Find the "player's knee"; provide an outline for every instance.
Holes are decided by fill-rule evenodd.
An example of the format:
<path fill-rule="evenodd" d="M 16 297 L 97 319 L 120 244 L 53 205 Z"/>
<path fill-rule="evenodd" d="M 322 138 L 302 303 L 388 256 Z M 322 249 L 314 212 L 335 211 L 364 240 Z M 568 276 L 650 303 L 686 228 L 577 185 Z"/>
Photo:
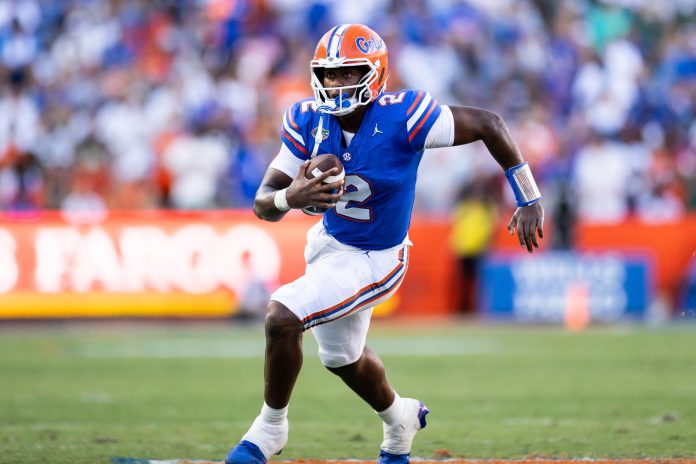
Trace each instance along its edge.
<path fill-rule="evenodd" d="M 328 369 L 335 374 L 340 375 L 344 372 L 352 369 L 359 359 L 361 355 L 361 352 L 353 352 L 349 350 L 342 349 L 342 347 L 335 347 L 334 349 L 326 350 L 319 350 L 319 357 L 323 365 Z"/>
<path fill-rule="evenodd" d="M 300 336 L 304 328 L 299 318 L 283 305 L 275 301 L 271 301 L 268 306 L 268 310 L 265 319 L 265 329 L 267 337 L 271 339 L 279 339 Z"/>

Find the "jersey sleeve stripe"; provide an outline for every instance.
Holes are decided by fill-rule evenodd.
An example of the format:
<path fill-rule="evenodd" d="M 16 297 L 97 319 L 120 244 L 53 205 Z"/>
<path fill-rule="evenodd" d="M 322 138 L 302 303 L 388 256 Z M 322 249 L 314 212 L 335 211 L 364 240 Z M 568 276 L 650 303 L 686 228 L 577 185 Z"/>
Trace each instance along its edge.
<path fill-rule="evenodd" d="M 426 93 L 426 94 L 421 103 L 416 111 L 409 119 L 407 123 L 407 130 L 410 132 L 413 127 L 417 124 L 419 120 L 430 104 L 433 100 L 430 93 Z"/>
<path fill-rule="evenodd" d="M 410 143 L 415 136 L 416 136 L 430 116 L 437 105 L 437 101 L 433 101 L 433 103 L 426 114 L 422 119 L 418 125 L 414 130 L 409 136 L 408 140 L 409 140 Z"/>
<path fill-rule="evenodd" d="M 296 148 L 302 152 L 303 154 L 308 155 L 308 150 L 303 146 L 298 143 L 283 129 L 282 134 L 286 140 L 293 144 Z"/>
<path fill-rule="evenodd" d="M 299 130 L 299 127 L 294 120 L 291 112 L 287 110 L 286 114 L 291 125 L 295 130 Z"/>
<path fill-rule="evenodd" d="M 285 116 L 283 119 L 283 126 L 287 133 L 291 135 L 295 140 L 305 146 L 305 142 L 303 138 L 299 133 L 292 129 L 288 123 L 288 113 L 286 112 Z"/>
<path fill-rule="evenodd" d="M 411 113 L 418 103 L 422 97 L 423 91 L 419 91 L 413 103 L 409 108 L 406 113 L 407 115 L 411 114 Z"/>

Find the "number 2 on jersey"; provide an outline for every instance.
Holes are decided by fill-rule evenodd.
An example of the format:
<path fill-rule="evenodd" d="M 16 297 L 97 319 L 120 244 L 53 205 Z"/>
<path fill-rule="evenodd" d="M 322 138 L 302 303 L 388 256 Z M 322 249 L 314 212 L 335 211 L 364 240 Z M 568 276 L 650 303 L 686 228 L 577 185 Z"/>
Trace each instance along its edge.
<path fill-rule="evenodd" d="M 370 184 L 359 175 L 346 175 L 343 194 L 337 203 L 335 209 L 336 214 L 347 218 L 354 221 L 365 222 L 372 222 L 372 209 L 369 207 L 364 207 L 356 206 L 363 203 L 372 196 L 372 192 Z"/>
<path fill-rule="evenodd" d="M 397 95 L 391 94 L 386 94 L 382 95 L 378 101 L 380 105 L 385 106 L 389 105 L 402 103 L 407 92 L 401 92 Z"/>

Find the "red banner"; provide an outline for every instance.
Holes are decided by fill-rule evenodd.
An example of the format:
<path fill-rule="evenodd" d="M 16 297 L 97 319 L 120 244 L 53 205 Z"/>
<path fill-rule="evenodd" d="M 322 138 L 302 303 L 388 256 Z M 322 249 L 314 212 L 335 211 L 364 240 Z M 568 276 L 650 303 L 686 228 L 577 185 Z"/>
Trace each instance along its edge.
<path fill-rule="evenodd" d="M 261 288 L 267 294 L 300 276 L 304 270 L 303 251 L 306 233 L 316 219 L 294 212 L 279 223 L 264 223 L 245 211 L 188 213 L 154 211 L 150 212 L 110 212 L 107 218 L 70 220 L 55 212 L 23 217 L 3 217 L 0 221 L 0 318 L 108 317 L 121 316 L 225 317 L 236 313 L 251 291 Z M 445 313 L 453 306 L 449 300 L 451 261 L 446 238 L 448 228 L 442 224 L 422 223 L 411 231 L 412 240 L 423 248 L 414 247 L 409 274 L 397 295 L 378 309 L 377 314 Z"/>

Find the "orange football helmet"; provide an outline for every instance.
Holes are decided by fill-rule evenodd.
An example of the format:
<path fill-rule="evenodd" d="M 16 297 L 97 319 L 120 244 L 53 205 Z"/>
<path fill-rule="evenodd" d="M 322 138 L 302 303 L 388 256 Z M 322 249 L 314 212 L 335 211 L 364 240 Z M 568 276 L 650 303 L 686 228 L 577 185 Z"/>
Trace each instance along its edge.
<path fill-rule="evenodd" d="M 316 47 L 310 66 L 311 70 L 311 84 L 319 111 L 330 114 L 339 115 L 345 115 L 355 110 L 359 106 L 366 105 L 375 100 L 380 93 L 384 91 L 388 77 L 388 53 L 386 45 L 378 34 L 365 25 L 355 24 L 343 24 L 334 27 L 323 36 Z M 370 69 L 357 85 L 339 87 L 325 88 L 323 84 L 323 73 L 326 68 L 338 68 L 350 66 L 366 66 Z M 339 90 L 339 95 L 333 99 L 328 96 L 327 90 Z"/>

